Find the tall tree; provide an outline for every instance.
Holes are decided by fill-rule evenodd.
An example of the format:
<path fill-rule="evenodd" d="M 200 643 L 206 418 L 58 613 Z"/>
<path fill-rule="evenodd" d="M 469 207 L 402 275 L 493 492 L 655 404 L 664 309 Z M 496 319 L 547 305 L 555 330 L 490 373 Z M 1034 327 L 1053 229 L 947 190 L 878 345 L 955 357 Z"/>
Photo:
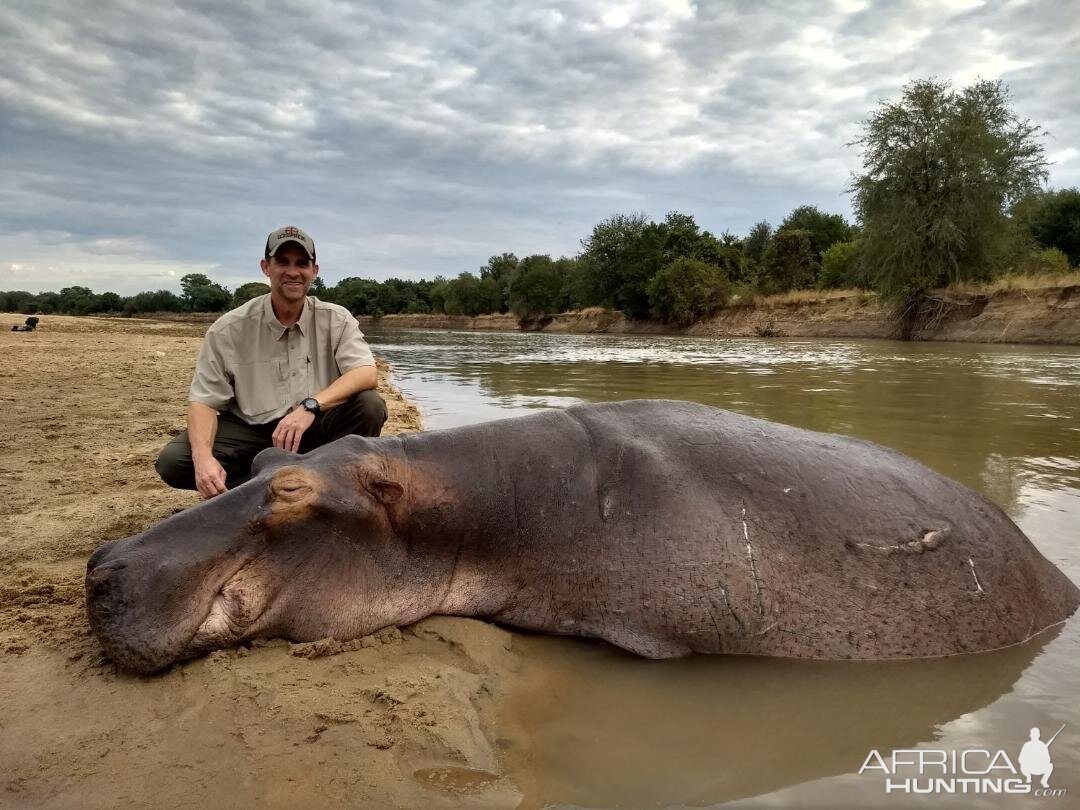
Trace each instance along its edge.
<path fill-rule="evenodd" d="M 760 265 L 773 232 L 771 225 L 764 220 L 755 224 L 751 229 L 748 235 L 743 241 L 743 249 L 744 253 L 755 269 Z"/>
<path fill-rule="evenodd" d="M 852 238 L 853 230 L 849 223 L 839 214 L 828 214 L 811 205 L 804 205 L 796 208 L 785 218 L 778 230 L 804 230 L 808 232 L 815 259 L 820 261 L 825 251 L 834 243 L 848 241 Z"/>
<path fill-rule="evenodd" d="M 232 305 L 233 297 L 225 288 L 214 282 L 204 274 L 192 273 L 181 277 L 180 282 L 182 293 L 182 298 L 188 310 L 195 312 L 212 312 L 221 311 Z"/>
<path fill-rule="evenodd" d="M 566 278 L 563 268 L 548 255 L 534 255 L 523 258 L 509 281 L 510 310 L 520 318 L 557 313 L 566 309 L 569 296 L 566 287 Z"/>
<path fill-rule="evenodd" d="M 626 308 L 628 303 L 636 303 L 634 280 L 640 275 L 641 256 L 644 231 L 650 224 L 644 213 L 617 214 L 597 224 L 590 235 L 582 241 L 582 254 L 587 280 L 589 304 Z M 647 311 L 647 294 L 644 289 L 644 284 L 640 284 L 644 307 Z"/>
<path fill-rule="evenodd" d="M 782 229 L 777 231 L 770 241 L 763 258 L 757 281 L 758 290 L 768 295 L 812 286 L 818 274 L 819 266 L 813 251 L 810 232 L 802 229 Z"/>
<path fill-rule="evenodd" d="M 855 209 L 863 226 L 864 263 L 874 272 L 876 288 L 888 296 L 909 296 L 953 281 L 988 278 L 1008 251 L 1009 236 L 1004 213 L 1009 204 L 1038 188 L 1047 175 L 1039 127 L 1017 117 L 1010 107 L 1007 88 L 1000 82 L 980 81 L 956 93 L 946 81 L 920 80 L 907 84 L 899 101 L 884 102 L 868 117 L 863 137 L 855 142 L 863 147 L 863 173 L 854 180 Z"/>

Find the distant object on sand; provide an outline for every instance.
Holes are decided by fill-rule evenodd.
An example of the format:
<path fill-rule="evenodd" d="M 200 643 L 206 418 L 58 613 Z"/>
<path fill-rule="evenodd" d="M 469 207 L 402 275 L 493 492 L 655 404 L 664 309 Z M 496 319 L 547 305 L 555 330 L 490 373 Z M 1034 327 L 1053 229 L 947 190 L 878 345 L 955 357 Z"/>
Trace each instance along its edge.
<path fill-rule="evenodd" d="M 30 332 L 35 330 L 40 318 L 33 316 L 27 318 L 24 324 L 12 326 L 11 331 L 16 332 Z"/>

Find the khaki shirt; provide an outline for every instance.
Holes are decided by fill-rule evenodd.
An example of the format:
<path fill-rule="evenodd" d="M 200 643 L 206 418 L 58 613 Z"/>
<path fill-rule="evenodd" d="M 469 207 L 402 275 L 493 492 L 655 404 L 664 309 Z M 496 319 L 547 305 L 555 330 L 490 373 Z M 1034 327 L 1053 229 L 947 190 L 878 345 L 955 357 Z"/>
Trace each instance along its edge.
<path fill-rule="evenodd" d="M 358 367 L 375 365 L 374 357 L 354 317 L 343 307 L 307 296 L 299 322 L 288 329 L 274 315 L 269 294 L 264 294 L 225 314 L 211 325 L 204 338 L 189 391 L 189 401 L 202 403 L 218 411 L 228 410 L 249 424 L 264 424 L 284 415 L 302 400 L 324 389 L 344 373 Z"/>

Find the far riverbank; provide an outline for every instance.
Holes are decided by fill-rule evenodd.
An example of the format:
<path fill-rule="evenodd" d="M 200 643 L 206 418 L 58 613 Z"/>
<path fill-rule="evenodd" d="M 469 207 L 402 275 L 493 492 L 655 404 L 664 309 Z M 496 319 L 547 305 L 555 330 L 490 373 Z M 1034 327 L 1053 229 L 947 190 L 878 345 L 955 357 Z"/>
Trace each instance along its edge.
<path fill-rule="evenodd" d="M 634 321 L 619 312 L 595 308 L 549 316 L 522 323 L 512 314 L 481 315 L 476 317 L 435 314 L 396 314 L 380 317 L 358 316 L 361 326 L 497 331 L 541 331 L 551 333 L 661 334 L 724 338 L 735 337 L 805 337 L 899 339 L 992 343 L 1080 345 L 1080 285 L 1030 289 L 1007 289 L 990 292 L 946 292 L 929 299 L 917 319 L 900 320 L 893 308 L 870 293 L 855 291 L 800 293 L 775 296 L 729 306 L 710 319 L 681 328 L 651 320 Z"/>

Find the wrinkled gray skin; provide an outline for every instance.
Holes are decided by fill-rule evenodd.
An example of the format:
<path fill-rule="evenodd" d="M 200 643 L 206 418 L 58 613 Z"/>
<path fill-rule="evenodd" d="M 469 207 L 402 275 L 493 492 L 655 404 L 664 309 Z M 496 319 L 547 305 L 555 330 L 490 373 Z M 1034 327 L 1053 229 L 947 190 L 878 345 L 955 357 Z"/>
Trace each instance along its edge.
<path fill-rule="evenodd" d="M 868 659 L 952 655 L 1013 645 L 1070 616 L 1080 600 L 1078 589 L 1039 553 L 1003 512 L 985 498 L 894 451 L 864 441 L 798 429 L 689 403 L 646 400 L 574 407 L 456 429 L 375 439 L 349 437 L 302 456 L 271 449 L 258 455 L 253 481 L 94 552 L 86 582 L 89 622 L 111 658 L 128 671 L 149 673 L 188 658 L 257 637 L 349 639 L 435 614 L 481 617 L 534 631 L 602 638 L 633 653 L 656 658 L 704 652 L 834 659 Z"/>

